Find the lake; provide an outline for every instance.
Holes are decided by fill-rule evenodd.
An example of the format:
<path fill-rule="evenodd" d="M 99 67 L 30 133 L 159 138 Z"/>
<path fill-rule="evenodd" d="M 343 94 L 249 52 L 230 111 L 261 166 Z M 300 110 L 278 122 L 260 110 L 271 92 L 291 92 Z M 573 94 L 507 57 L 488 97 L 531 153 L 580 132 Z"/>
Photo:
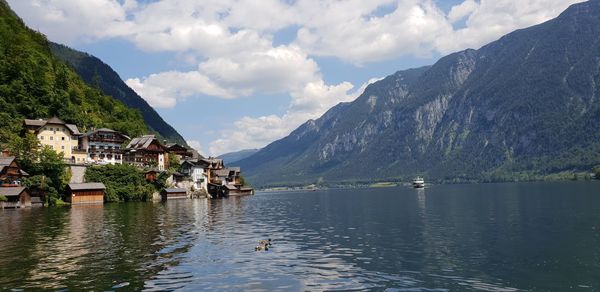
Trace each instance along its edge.
<path fill-rule="evenodd" d="M 435 185 L 421 191 L 406 187 L 278 193 L 260 193 L 254 196 L 216 200 L 188 200 L 163 203 L 133 203 L 67 208 L 39 208 L 19 210 L 0 210 L 0 288 L 9 289 L 41 288 L 63 290 L 216 290 L 229 291 L 250 290 L 263 291 L 346 290 L 433 291 L 480 290 L 484 291 L 549 290 L 600 290 L 600 182 L 569 182 L 565 183 L 525 183 L 450 185 Z M 272 238 L 273 248 L 265 252 L 253 251 L 260 239 Z"/>

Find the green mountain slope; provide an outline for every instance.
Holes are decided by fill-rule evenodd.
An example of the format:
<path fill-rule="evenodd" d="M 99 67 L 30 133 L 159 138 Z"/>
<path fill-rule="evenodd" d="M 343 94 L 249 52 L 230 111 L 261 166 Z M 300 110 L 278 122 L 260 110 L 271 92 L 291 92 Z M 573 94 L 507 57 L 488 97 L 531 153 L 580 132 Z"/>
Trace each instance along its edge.
<path fill-rule="evenodd" d="M 0 143 L 6 143 L 20 132 L 22 124 L 24 118 L 46 118 L 57 116 L 67 122 L 78 125 L 83 129 L 91 127 L 109 127 L 123 132 L 132 137 L 146 132 L 147 128 L 140 113 L 127 107 L 122 103 L 85 84 L 77 74 L 67 65 L 53 56 L 49 44 L 45 36 L 26 27 L 22 20 L 12 11 L 5 1 L 0 1 Z"/>
<path fill-rule="evenodd" d="M 163 120 L 161 116 L 142 98 L 123 82 L 119 75 L 109 66 L 96 57 L 70 48 L 60 44 L 50 43 L 53 54 L 67 63 L 79 74 L 88 85 L 100 88 L 104 94 L 109 95 L 124 103 L 131 108 L 137 109 L 141 112 L 145 122 L 148 126 L 150 131 L 167 140 L 173 142 L 187 146 L 185 139 L 171 126 Z"/>
<path fill-rule="evenodd" d="M 407 179 L 417 174 L 425 175 L 429 180 L 503 180 L 525 175 L 542 175 L 564 171 L 585 171 L 600 163 L 600 133 L 597 129 L 600 117 L 600 1 L 594 0 L 572 6 L 555 19 L 539 25 L 513 32 L 477 50 L 467 50 L 444 57 L 431 67 L 399 72 L 369 86 L 361 96 L 351 103 L 338 105 L 320 118 L 306 123 L 286 137 L 269 145 L 250 157 L 238 162 L 251 182 L 260 185 L 388 179 Z"/>

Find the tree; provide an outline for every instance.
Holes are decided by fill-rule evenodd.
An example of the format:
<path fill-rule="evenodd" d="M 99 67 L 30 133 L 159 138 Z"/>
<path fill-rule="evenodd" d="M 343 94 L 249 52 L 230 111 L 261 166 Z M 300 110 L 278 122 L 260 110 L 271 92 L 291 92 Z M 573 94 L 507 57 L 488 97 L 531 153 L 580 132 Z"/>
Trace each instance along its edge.
<path fill-rule="evenodd" d="M 60 198 L 58 193 L 56 189 L 52 186 L 53 184 L 52 180 L 44 175 L 36 175 L 26 179 L 24 183 L 33 193 L 37 193 L 43 196 L 45 199 L 46 204 L 52 206 L 56 205 L 60 205 Z"/>
<path fill-rule="evenodd" d="M 86 182 L 102 182 L 106 187 L 105 199 L 107 202 L 126 201 L 148 201 L 152 193 L 156 190 L 153 185 L 147 182 L 142 172 L 133 166 L 124 164 L 125 165 L 114 165 L 96 166 L 88 168 L 85 175 Z"/>

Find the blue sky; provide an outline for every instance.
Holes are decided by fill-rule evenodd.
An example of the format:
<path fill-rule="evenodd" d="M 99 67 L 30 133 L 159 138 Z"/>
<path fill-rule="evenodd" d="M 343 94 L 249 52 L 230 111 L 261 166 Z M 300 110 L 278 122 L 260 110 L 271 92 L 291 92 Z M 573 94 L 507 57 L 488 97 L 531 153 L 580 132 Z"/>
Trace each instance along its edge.
<path fill-rule="evenodd" d="M 369 1 L 353 0 L 260 0 L 161 0 L 147 1 L 125 0 L 8 0 L 11 6 L 29 26 L 47 35 L 49 39 L 95 55 L 116 70 L 123 79 L 145 99 L 196 148 L 204 155 L 215 155 L 248 148 L 258 148 L 284 136 L 307 120 L 317 118 L 333 105 L 355 99 L 368 83 L 400 70 L 432 64 L 443 55 L 467 48 L 477 48 L 515 29 L 537 24 L 554 17 L 577 0 L 497 0 L 493 1 L 457 0 L 373 0 Z"/>

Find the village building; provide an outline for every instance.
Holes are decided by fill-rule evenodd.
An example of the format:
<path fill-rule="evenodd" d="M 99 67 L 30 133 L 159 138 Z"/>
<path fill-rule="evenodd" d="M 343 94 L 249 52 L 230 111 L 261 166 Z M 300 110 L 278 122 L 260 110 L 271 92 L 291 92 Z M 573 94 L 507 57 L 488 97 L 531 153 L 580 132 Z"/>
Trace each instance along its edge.
<path fill-rule="evenodd" d="M 206 164 L 200 160 L 196 159 L 197 160 L 184 160 L 181 165 L 180 172 L 184 175 L 190 177 L 192 184 L 192 188 L 195 190 L 203 190 L 207 191 L 207 180 L 205 170 Z"/>
<path fill-rule="evenodd" d="M 104 195 L 106 188 L 103 183 L 72 183 L 68 184 L 67 191 L 67 196 L 66 201 L 72 205 L 91 204 L 104 204 Z"/>
<path fill-rule="evenodd" d="M 90 163 L 105 164 L 122 164 L 123 160 L 123 152 L 122 145 L 130 138 L 127 136 L 111 129 L 103 128 L 99 129 L 95 129 L 84 134 L 82 136 L 79 141 L 80 148 L 87 151 L 87 157 L 86 162 Z"/>
<path fill-rule="evenodd" d="M 191 150 L 184 146 L 174 143 L 168 143 L 164 146 L 166 147 L 168 152 L 172 155 L 177 155 L 180 160 L 184 160 L 185 159 L 190 158 L 193 156 L 193 152 Z"/>
<path fill-rule="evenodd" d="M 0 157 L 0 187 L 15 186 L 21 186 L 22 182 L 24 178 L 29 176 L 29 174 L 22 170 L 19 165 L 15 157 Z"/>
<path fill-rule="evenodd" d="M 87 157 L 87 152 L 83 149 L 79 148 L 79 138 L 81 135 L 76 125 L 66 123 L 57 117 L 54 117 L 48 120 L 39 119 L 37 120 L 24 119 L 24 126 L 25 130 L 36 135 L 41 145 L 50 147 L 58 153 L 63 153 L 65 162 L 70 163 L 84 163 Z"/>
<path fill-rule="evenodd" d="M 0 201 L 0 208 L 18 208 L 31 207 L 32 203 L 31 202 L 31 197 L 29 191 L 26 187 L 0 187 L 0 196 L 6 198 L 6 201 Z"/>
<path fill-rule="evenodd" d="M 154 135 L 143 135 L 145 136 L 133 138 L 124 150 L 124 162 L 130 164 L 143 168 L 155 168 L 159 171 L 163 171 L 169 168 L 168 150 Z"/>
<path fill-rule="evenodd" d="M 168 188 L 161 191 L 161 197 L 163 201 L 178 199 L 188 199 L 189 197 L 185 188 Z"/>

